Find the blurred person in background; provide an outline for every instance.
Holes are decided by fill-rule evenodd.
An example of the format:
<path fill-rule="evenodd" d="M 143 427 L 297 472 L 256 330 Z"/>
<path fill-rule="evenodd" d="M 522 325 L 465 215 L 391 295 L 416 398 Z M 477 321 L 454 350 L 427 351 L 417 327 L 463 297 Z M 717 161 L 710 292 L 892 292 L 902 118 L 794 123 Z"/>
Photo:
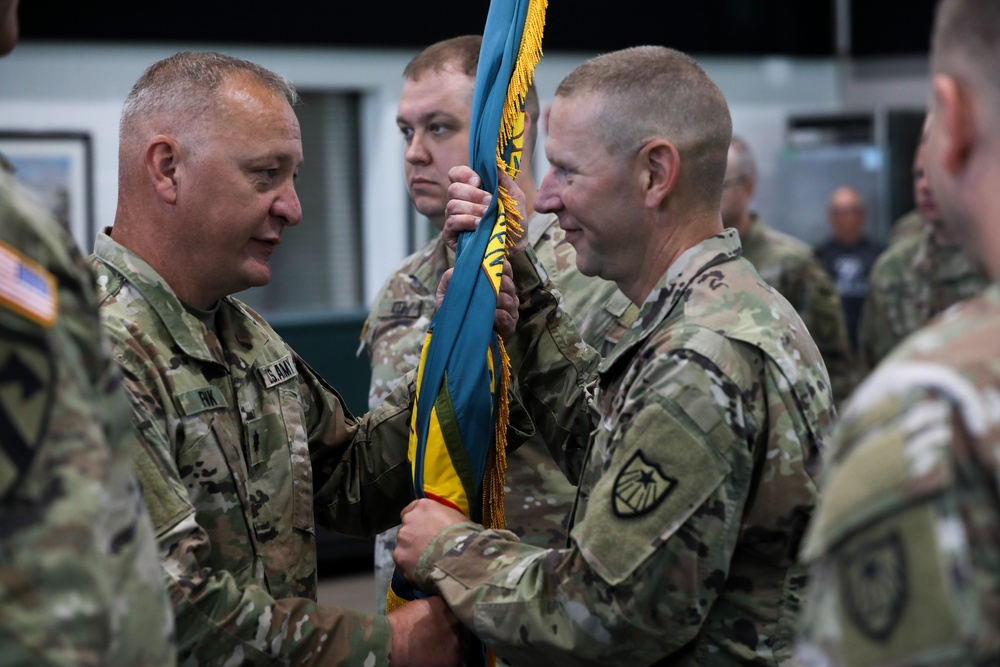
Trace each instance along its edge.
<path fill-rule="evenodd" d="M 833 280 L 841 299 L 852 350 L 857 351 L 857 339 L 861 310 L 867 294 L 870 270 L 884 246 L 871 240 L 865 233 L 867 209 L 859 193 L 852 187 L 840 186 L 831 193 L 828 206 L 828 211 L 832 237 L 817 247 L 814 251 Z"/>
<path fill-rule="evenodd" d="M 907 336 L 923 326 L 933 317 L 954 304 L 978 294 L 989 284 L 985 272 L 974 264 L 942 219 L 935 201 L 925 166 L 925 146 L 929 116 L 913 163 L 913 188 L 919 225 L 902 234 L 880 255 L 871 271 L 869 290 L 863 309 L 859 332 L 859 363 L 862 373 L 868 373 Z"/>
<path fill-rule="evenodd" d="M 832 281 L 807 244 L 791 236 L 769 227 L 752 209 L 751 204 L 757 187 L 757 168 L 752 152 L 743 137 L 734 135 L 729 149 L 726 174 L 721 202 L 721 213 L 724 226 L 737 230 L 740 237 L 743 257 L 750 262 L 765 281 L 785 297 L 797 311 L 821 353 L 829 374 L 835 399 L 839 403 L 846 399 L 856 384 L 856 369 L 840 297 Z"/>

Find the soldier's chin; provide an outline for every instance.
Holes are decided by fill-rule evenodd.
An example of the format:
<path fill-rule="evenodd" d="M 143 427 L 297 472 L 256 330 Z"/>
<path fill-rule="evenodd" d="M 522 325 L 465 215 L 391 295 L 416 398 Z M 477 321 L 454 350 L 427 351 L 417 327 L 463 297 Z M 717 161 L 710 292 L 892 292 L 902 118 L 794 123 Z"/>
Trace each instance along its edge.
<path fill-rule="evenodd" d="M 443 220 L 445 216 L 445 209 L 446 201 L 443 201 L 438 198 L 422 197 L 414 197 L 414 205 L 417 211 L 422 215 L 432 220 Z"/>
<path fill-rule="evenodd" d="M 264 286 L 270 283 L 272 278 L 272 272 L 269 263 L 261 263 L 257 262 L 252 266 L 246 267 L 242 275 L 243 281 L 246 286 L 242 289 L 247 289 Z"/>

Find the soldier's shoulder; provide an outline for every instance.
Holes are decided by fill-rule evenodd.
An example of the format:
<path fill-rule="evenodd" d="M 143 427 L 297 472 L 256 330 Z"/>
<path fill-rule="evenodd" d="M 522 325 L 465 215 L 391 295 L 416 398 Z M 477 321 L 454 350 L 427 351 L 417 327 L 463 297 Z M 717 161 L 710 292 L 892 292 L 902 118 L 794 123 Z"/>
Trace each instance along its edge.
<path fill-rule="evenodd" d="M 848 440 L 860 438 L 869 430 L 911 409 L 913 400 L 934 395 L 959 410 L 965 419 L 986 424 L 992 422 L 992 398 L 1000 389 L 1000 330 L 1000 289 L 994 284 L 985 292 L 962 303 L 940 315 L 908 338 L 889 355 L 878 368 L 858 389 L 847 404 L 844 416 L 846 422 L 855 426 L 843 429 Z"/>
<path fill-rule="evenodd" d="M 818 261 L 815 256 L 811 247 L 804 241 L 762 222 L 756 222 L 758 241 L 753 244 L 757 249 L 752 253 L 772 262 L 799 263 L 814 261 Z M 756 265 L 752 257 L 747 257 Z"/>
<path fill-rule="evenodd" d="M 892 279 L 910 270 L 921 248 L 926 246 L 928 235 L 918 230 L 900 237 L 879 254 L 872 267 L 870 275 L 872 281 Z"/>
<path fill-rule="evenodd" d="M 913 210 L 897 219 L 892 228 L 890 240 L 890 245 L 905 238 L 910 234 L 919 233 L 929 228 L 929 222 L 922 216 L 918 210 Z"/>
<path fill-rule="evenodd" d="M 655 376 L 661 373 L 669 378 L 676 374 L 676 359 L 681 356 L 696 366 L 713 374 L 719 373 L 739 384 L 752 375 L 752 355 L 748 347 L 740 344 L 739 338 L 733 335 L 742 324 L 729 318 L 716 317 L 714 313 L 701 308 L 685 311 L 683 316 L 672 318 L 651 331 L 646 340 L 639 364 L 651 382 L 656 382 Z"/>
<path fill-rule="evenodd" d="M 787 233 L 769 226 L 763 226 L 762 230 L 769 246 L 775 254 L 792 260 L 805 261 L 817 261 L 813 249 L 804 241 Z"/>
<path fill-rule="evenodd" d="M 747 259 L 751 261 L 759 273 L 782 292 L 800 288 L 805 285 L 824 284 L 829 283 L 832 288 L 832 282 L 815 251 L 805 242 L 786 233 L 766 226 L 764 230 L 764 242 L 758 244 L 759 248 L 751 255 L 747 254 Z"/>

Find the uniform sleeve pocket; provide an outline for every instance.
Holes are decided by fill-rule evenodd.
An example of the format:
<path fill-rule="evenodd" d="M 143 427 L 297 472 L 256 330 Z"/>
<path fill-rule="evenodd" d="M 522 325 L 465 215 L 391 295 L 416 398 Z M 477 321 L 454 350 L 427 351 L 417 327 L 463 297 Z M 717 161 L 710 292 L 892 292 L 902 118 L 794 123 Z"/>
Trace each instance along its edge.
<path fill-rule="evenodd" d="M 951 444 L 958 437 L 943 404 L 926 401 L 904 421 L 854 425 L 848 435 L 859 436 L 849 453 L 835 462 L 826 480 L 821 507 L 813 521 L 802 554 L 813 566 L 810 614 L 821 644 L 829 634 L 836 634 L 836 649 L 848 665 L 956 662 L 984 631 L 968 534 L 963 520 Z M 822 627 L 816 625 L 815 619 L 822 619 Z"/>
<path fill-rule="evenodd" d="M 656 403 L 646 406 L 635 418 L 617 447 L 610 467 L 595 485 L 588 502 L 586 518 L 573 531 L 573 537 L 587 562 L 604 580 L 613 585 L 625 580 L 684 525 L 689 518 L 716 490 L 730 472 L 729 464 L 708 446 L 694 425 L 681 420 Z M 698 535 L 690 535 L 685 539 L 697 539 Z"/>

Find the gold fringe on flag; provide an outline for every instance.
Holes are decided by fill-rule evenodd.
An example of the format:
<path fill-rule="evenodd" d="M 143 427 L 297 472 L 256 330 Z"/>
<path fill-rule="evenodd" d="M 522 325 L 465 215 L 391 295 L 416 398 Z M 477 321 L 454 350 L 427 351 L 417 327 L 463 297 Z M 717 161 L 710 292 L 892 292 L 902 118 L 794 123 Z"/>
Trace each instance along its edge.
<path fill-rule="evenodd" d="M 530 0 L 515 64 L 509 84 L 502 113 L 497 146 L 497 166 L 513 178 L 517 176 L 519 169 L 519 163 L 512 159 L 509 164 L 504 158 L 505 150 L 509 143 L 515 139 L 523 127 L 524 106 L 528 89 L 533 81 L 534 71 L 542 56 L 542 40 L 547 4 L 547 0 Z M 520 224 L 524 219 L 517 210 L 513 200 L 502 186 L 499 190 L 499 196 L 508 217 L 507 221 L 508 231 L 506 239 L 508 248 L 513 247 L 524 231 Z"/>

